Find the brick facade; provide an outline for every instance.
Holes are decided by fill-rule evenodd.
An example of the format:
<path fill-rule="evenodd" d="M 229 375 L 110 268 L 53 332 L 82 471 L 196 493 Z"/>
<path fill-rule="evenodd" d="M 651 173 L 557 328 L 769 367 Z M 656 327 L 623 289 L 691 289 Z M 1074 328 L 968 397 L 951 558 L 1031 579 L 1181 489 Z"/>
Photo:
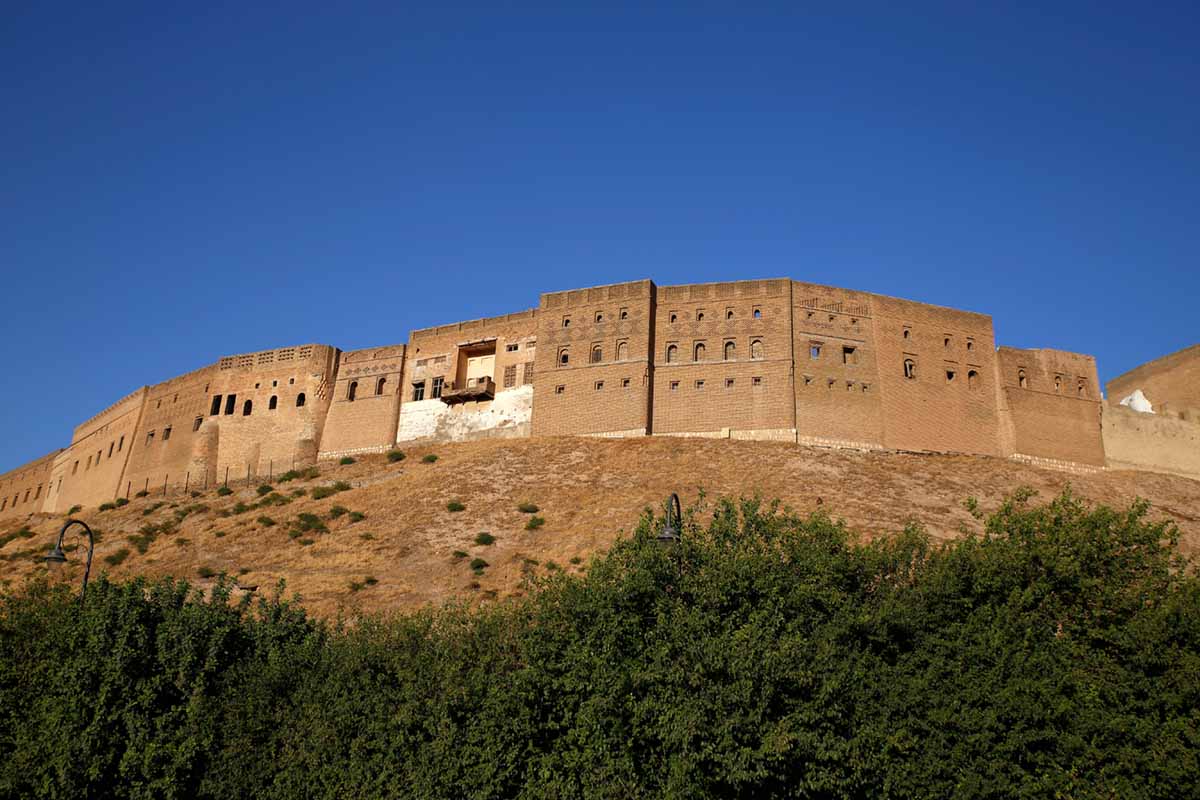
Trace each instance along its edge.
<path fill-rule="evenodd" d="M 786 440 L 806 444 L 1008 456 L 1066 468 L 1095 469 L 1106 464 L 1106 436 L 1120 452 L 1120 464 L 1155 469 L 1157 452 L 1167 453 L 1162 469 L 1187 473 L 1195 462 L 1188 449 L 1200 433 L 1200 345 L 1165 357 L 1115 379 L 1108 388 L 1114 394 L 1140 389 L 1173 420 L 1171 426 L 1112 410 L 1105 424 L 1095 361 L 1089 356 L 1050 350 L 997 349 L 989 316 L 857 291 L 782 279 L 662 286 L 647 280 L 542 294 L 537 309 L 412 331 L 406 343 L 348 352 L 324 345 L 306 345 L 232 356 L 172 379 L 140 389 L 76 428 L 69 446 L 0 476 L 0 519 L 100 503 L 141 491 L 259 479 L 324 458 L 383 451 L 408 441 L 539 435 L 667 435 Z"/>

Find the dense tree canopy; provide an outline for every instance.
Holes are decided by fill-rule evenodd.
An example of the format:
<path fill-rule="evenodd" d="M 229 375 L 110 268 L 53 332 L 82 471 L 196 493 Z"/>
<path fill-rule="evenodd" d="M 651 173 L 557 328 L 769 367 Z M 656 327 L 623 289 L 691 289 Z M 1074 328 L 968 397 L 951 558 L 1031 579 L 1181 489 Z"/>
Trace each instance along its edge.
<path fill-rule="evenodd" d="M 183 582 L 94 582 L 82 604 L 65 588 L 33 584 L 0 599 L 0 795 L 11 797 L 420 797 L 424 798 L 839 797 L 1196 797 L 1200 762 L 1200 581 L 1177 557 L 1172 527 L 1150 521 L 1143 503 L 1122 511 L 1088 507 L 1068 494 L 1039 506 L 1021 492 L 956 542 L 937 544 L 918 530 L 864 544 L 824 515 L 802 519 L 756 501 L 724 501 L 690 518 L 681 545 L 666 550 L 652 540 L 660 521 L 647 514 L 635 534 L 594 560 L 583 577 L 551 576 L 523 597 L 477 610 L 455 607 L 329 626 L 284 599 L 232 603 L 223 589 L 207 600 Z"/>

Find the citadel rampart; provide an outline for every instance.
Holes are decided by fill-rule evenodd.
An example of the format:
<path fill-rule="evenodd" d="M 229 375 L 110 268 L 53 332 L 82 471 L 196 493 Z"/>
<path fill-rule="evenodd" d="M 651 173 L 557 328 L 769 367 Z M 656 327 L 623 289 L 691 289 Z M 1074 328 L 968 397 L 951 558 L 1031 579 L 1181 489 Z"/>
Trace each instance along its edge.
<path fill-rule="evenodd" d="M 135 493 L 258 479 L 316 461 L 389 449 L 405 442 L 462 440 L 481 437 L 571 435 L 624 436 L 660 435 L 782 440 L 812 445 L 1005 456 L 1074 469 L 1132 466 L 1200 477 L 1200 346 L 1174 353 L 1111 381 L 1109 403 L 1102 403 L 1095 361 L 1089 356 L 1052 350 L 997 349 L 990 316 L 785 278 L 659 287 L 649 280 L 542 294 L 537 309 L 411 331 L 407 342 L 346 353 L 328 345 L 304 345 L 233 356 L 134 392 L 76 428 L 69 446 L 0 476 L 0 518 L 100 503 Z M 1147 415 L 1114 404 L 1111 397 L 1140 388 L 1167 414 Z"/>

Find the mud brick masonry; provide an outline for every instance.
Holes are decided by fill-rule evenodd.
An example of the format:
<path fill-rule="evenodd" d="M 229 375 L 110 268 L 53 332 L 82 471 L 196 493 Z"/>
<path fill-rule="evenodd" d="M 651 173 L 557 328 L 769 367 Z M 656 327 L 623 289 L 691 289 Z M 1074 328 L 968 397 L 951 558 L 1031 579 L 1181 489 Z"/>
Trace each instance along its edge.
<path fill-rule="evenodd" d="M 232 356 L 158 384 L 142 387 L 76 427 L 68 446 L 0 476 L 0 518 L 88 506 L 143 492 L 210 487 L 228 480 L 258 480 L 323 459 L 386 451 L 404 443 L 503 437 L 582 435 L 616 437 L 659 435 L 786 441 L 811 446 L 977 454 L 1012 458 L 1069 470 L 1092 471 L 1109 467 L 1143 469 L 1200 477 L 1200 345 L 1155 360 L 1111 381 L 1104 401 L 1093 357 L 1054 350 L 997 349 L 990 316 L 872 294 L 782 279 L 658 287 L 650 280 L 543 294 L 537 309 L 412 331 L 407 342 L 348 352 L 326 345 L 306 345 Z M 1154 409 L 1138 411 L 1120 402 L 1139 389 Z"/>

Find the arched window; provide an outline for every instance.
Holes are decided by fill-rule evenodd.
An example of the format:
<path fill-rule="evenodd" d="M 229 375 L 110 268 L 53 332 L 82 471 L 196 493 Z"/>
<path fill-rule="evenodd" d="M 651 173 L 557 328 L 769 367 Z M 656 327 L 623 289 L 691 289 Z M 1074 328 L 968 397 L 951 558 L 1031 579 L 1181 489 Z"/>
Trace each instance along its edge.
<path fill-rule="evenodd" d="M 356 398 L 357 389 L 358 385 L 357 381 L 352 381 L 349 385 L 347 391 L 347 401 L 354 401 Z"/>
<path fill-rule="evenodd" d="M 628 342 L 622 341 L 617 344 L 617 360 L 625 360 L 628 356 Z"/>
<path fill-rule="evenodd" d="M 594 345 L 591 350 L 591 364 L 599 363 L 603 361 L 602 347 L 599 345 Z"/>
<path fill-rule="evenodd" d="M 1080 379 L 1077 386 L 1077 394 L 1080 398 L 1086 396 L 1086 385 L 1084 380 Z"/>
<path fill-rule="evenodd" d="M 724 346 L 724 360 L 733 360 L 736 356 L 736 347 L 734 341 L 727 341 Z"/>
<path fill-rule="evenodd" d="M 761 309 L 755 308 L 753 311 L 753 318 L 758 319 L 762 317 Z"/>
<path fill-rule="evenodd" d="M 678 349 L 676 345 L 672 344 L 667 347 L 666 354 L 666 363 L 674 363 L 677 359 L 677 353 Z"/>
<path fill-rule="evenodd" d="M 377 382 L 375 393 L 378 396 L 384 394 L 386 383 L 386 377 L 380 377 Z"/>
<path fill-rule="evenodd" d="M 903 363 L 904 371 L 904 377 L 907 379 L 912 380 L 916 379 L 916 367 L 915 362 L 911 359 L 905 359 Z"/>
<path fill-rule="evenodd" d="M 755 339 L 751 341 L 750 355 L 752 359 L 762 359 L 764 356 L 764 350 L 762 342 L 760 339 Z"/>
<path fill-rule="evenodd" d="M 968 386 L 971 390 L 977 388 L 978 384 L 978 372 L 975 370 L 968 370 Z"/>
<path fill-rule="evenodd" d="M 559 355 L 558 362 L 560 366 L 567 366 L 569 363 L 569 350 L 566 348 L 564 348 L 559 351 Z"/>
<path fill-rule="evenodd" d="M 303 407 L 306 401 L 305 394 L 302 392 L 297 395 L 296 400 L 296 407 Z"/>
<path fill-rule="evenodd" d="M 242 416 L 247 416 L 251 415 L 252 411 L 252 401 L 248 399 L 244 402 L 242 412 Z"/>
<path fill-rule="evenodd" d="M 1018 380 L 1020 388 L 1028 388 L 1028 383 L 1026 374 L 1025 370 L 1022 369 L 1018 371 Z"/>
<path fill-rule="evenodd" d="M 701 361 L 705 359 L 706 349 L 704 343 L 698 343 L 694 345 L 693 361 Z"/>
<path fill-rule="evenodd" d="M 1054 379 L 1054 387 L 1056 393 L 1061 393 L 1061 386 L 1062 380 L 1061 376 L 1056 375 Z"/>
<path fill-rule="evenodd" d="M 274 395 L 269 398 L 269 410 L 276 410 L 278 403 L 278 397 Z"/>

